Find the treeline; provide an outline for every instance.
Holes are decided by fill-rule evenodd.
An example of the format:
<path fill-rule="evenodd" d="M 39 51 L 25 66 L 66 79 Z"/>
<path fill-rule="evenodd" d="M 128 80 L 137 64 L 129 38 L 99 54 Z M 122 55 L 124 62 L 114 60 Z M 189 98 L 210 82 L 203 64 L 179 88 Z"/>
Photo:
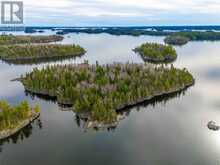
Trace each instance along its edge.
<path fill-rule="evenodd" d="M 209 31 L 191 31 L 194 30 L 189 28 L 189 29 L 190 30 L 186 31 L 187 28 L 183 29 L 174 27 L 148 27 L 150 28 L 144 27 L 105 27 L 101 28 L 96 27 L 96 28 L 89 27 L 87 28 L 68 28 L 64 29 L 54 28 L 57 30 L 57 34 L 62 35 L 70 33 L 79 33 L 96 34 L 105 33 L 113 35 L 127 35 L 138 36 L 142 35 L 161 36 L 179 36 L 186 37 L 190 40 L 194 41 L 203 40 L 220 40 L 220 32 L 211 31 L 212 29 Z M 205 28 L 206 27 L 202 28 L 201 29 L 201 30 Z"/>
<path fill-rule="evenodd" d="M 181 45 L 179 46 L 187 44 L 190 39 L 184 36 L 176 35 L 172 35 L 167 37 L 164 39 L 164 41 L 166 44 L 175 45 Z"/>
<path fill-rule="evenodd" d="M 47 43 L 64 40 L 62 36 L 55 35 L 47 36 L 23 36 L 5 35 L 1 35 L 0 38 L 0 59 L 1 59 L 9 63 L 16 64 L 33 64 L 37 63 L 55 61 L 64 59 L 72 57 L 77 57 L 82 55 L 86 52 L 83 48 L 78 45 L 72 44 L 72 45 L 50 44 Z"/>
<path fill-rule="evenodd" d="M 0 58 L 4 60 L 10 61 L 11 60 L 23 60 L 42 59 L 56 57 L 74 57 L 83 55 L 86 51 L 81 47 L 78 45 L 66 45 L 54 44 L 34 45 L 27 44 L 23 45 L 8 45 L 0 46 Z"/>
<path fill-rule="evenodd" d="M 118 110 L 116 111 L 117 117 L 117 121 L 110 123 L 105 123 L 101 122 L 93 121 L 89 113 L 76 113 L 75 116 L 75 121 L 78 127 L 79 127 L 85 130 L 86 131 L 91 129 L 95 131 L 105 130 L 110 131 L 111 131 L 115 130 L 121 121 L 127 118 L 130 114 L 132 112 L 133 112 L 135 108 L 138 112 L 141 109 L 146 110 L 146 107 L 153 107 L 160 103 L 164 103 L 162 104 L 164 105 L 169 101 L 175 98 L 178 98 L 185 94 L 187 88 L 184 90 L 169 94 L 156 97 L 153 98 L 153 99 L 145 101 L 142 103 L 129 107 L 126 108 L 122 110 Z M 69 111 L 73 108 L 67 107 L 61 107 L 62 110 L 67 111 Z"/>
<path fill-rule="evenodd" d="M 220 32 L 207 31 L 205 32 L 191 31 L 193 32 L 181 32 L 175 33 L 175 35 L 182 36 L 186 37 L 192 41 L 201 41 L 208 40 L 212 41 L 216 40 L 220 40 Z"/>
<path fill-rule="evenodd" d="M 4 101 L 0 101 L 0 131 L 3 131 L 8 129 L 12 129 L 18 126 L 18 124 L 24 120 L 29 119 L 32 115 L 34 113 L 39 113 L 40 111 L 40 110 L 39 106 L 35 106 L 34 108 L 31 108 L 27 101 L 24 101 L 22 102 L 18 105 L 13 107 L 8 104 L 8 102 Z"/>
<path fill-rule="evenodd" d="M 113 35 L 128 35 L 137 36 L 144 35 L 161 36 L 165 36 L 170 34 L 170 32 L 160 31 L 156 31 L 141 29 L 134 29 L 123 27 L 125 28 L 119 27 L 110 28 L 76 28 L 62 29 L 58 29 L 57 35 L 62 35 L 70 33 L 79 33 L 96 34 L 105 33 Z"/>
<path fill-rule="evenodd" d="M 116 26 L 112 27 L 106 26 L 99 26 L 83 27 L 67 27 L 69 28 L 63 27 L 49 27 L 51 26 L 45 27 L 46 26 L 42 27 L 41 26 L 35 27 L 37 26 L 31 27 L 32 26 L 25 27 L 25 32 L 27 33 L 32 32 L 30 33 L 37 32 L 40 30 L 53 30 L 51 31 L 59 30 L 63 30 L 64 28 L 69 29 L 103 29 L 103 30 L 107 29 L 116 30 L 120 29 L 127 30 L 145 30 L 147 29 L 157 31 L 191 31 L 195 30 L 200 31 L 220 31 L 220 26 L 205 26 L 207 25 L 201 26 L 203 25 L 199 26 L 195 25 L 197 26 L 130 26 L 124 27 Z M 6 29 L 2 30 L 5 31 L 5 30 Z"/>
<path fill-rule="evenodd" d="M 114 121 L 116 118 L 116 109 L 121 109 L 129 105 L 133 105 L 157 95 L 160 95 L 171 92 L 179 91 L 193 84 L 194 80 L 191 74 L 185 69 L 181 70 L 177 69 L 172 66 L 168 68 L 163 66 L 152 68 L 145 65 L 137 64 L 123 64 L 99 65 L 98 63 L 94 65 L 83 64 L 79 65 L 64 65 L 48 66 L 40 70 L 36 68 L 31 72 L 21 77 L 21 81 L 27 91 L 37 94 L 46 95 L 56 97 L 59 103 L 74 106 L 75 111 L 80 112 L 90 112 L 93 120 L 108 122 Z"/>
<path fill-rule="evenodd" d="M 189 32 L 178 32 L 174 33 L 171 35 L 166 37 L 164 41 L 166 42 L 164 43 L 176 45 L 181 45 L 185 44 L 189 41 L 213 41 L 220 40 L 220 32 L 207 31 L 205 32 L 191 31 L 187 31 Z"/>
<path fill-rule="evenodd" d="M 0 35 L 0 45 L 5 45 L 18 44 L 22 44 L 39 43 L 47 43 L 61 41 L 64 39 L 62 36 L 55 35 L 43 36 L 44 35 L 40 36 L 33 36 L 27 35 L 29 36 L 25 35 L 24 36 L 20 35 L 22 36 L 8 35 Z"/>
<path fill-rule="evenodd" d="M 202 41 L 206 40 L 211 41 L 220 40 L 220 32 L 212 31 L 210 30 L 219 29 L 219 27 L 199 27 L 201 28 L 192 27 L 185 28 L 183 27 L 180 28 L 176 27 L 148 27 L 150 28 L 144 27 L 106 27 L 100 28 L 96 27 L 89 27 L 87 28 L 70 28 L 62 29 L 56 28 L 52 30 L 57 30 L 57 35 L 62 35 L 70 33 L 79 33 L 96 34 L 105 33 L 113 35 L 127 35 L 138 36 L 142 35 L 159 36 L 165 36 L 169 37 L 165 40 L 167 44 L 168 43 L 176 45 L 181 45 L 185 44 L 189 41 Z M 198 30 L 209 29 L 206 31 L 192 31 L 193 29 L 194 28 Z M 184 37 L 185 38 L 180 38 L 180 37 Z M 188 29 L 188 31 L 185 30 Z"/>
<path fill-rule="evenodd" d="M 134 51 L 140 54 L 144 61 L 157 62 L 171 62 L 175 60 L 176 60 L 177 56 L 176 50 L 171 46 L 170 45 L 166 45 L 154 43 L 145 43 L 140 46 L 134 49 Z"/>

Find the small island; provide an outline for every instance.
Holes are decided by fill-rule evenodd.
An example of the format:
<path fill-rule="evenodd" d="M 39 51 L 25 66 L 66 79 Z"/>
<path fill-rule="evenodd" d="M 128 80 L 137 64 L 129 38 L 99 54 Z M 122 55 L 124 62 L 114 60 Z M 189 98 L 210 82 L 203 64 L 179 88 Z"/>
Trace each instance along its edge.
<path fill-rule="evenodd" d="M 28 125 L 40 116 L 40 110 L 39 106 L 36 106 L 33 108 L 30 107 L 27 101 L 24 101 L 22 102 L 18 105 L 14 107 L 12 107 L 5 101 L 0 101 L 0 140 L 7 138 L 13 135 Z"/>
<path fill-rule="evenodd" d="M 51 35 L 47 36 L 41 35 L 36 36 L 24 35 L 17 35 L 19 36 L 11 35 L 0 35 L 0 43 L 1 47 L 3 45 L 22 44 L 39 43 L 46 43 L 62 41 L 64 38 L 64 37 L 57 35 Z"/>
<path fill-rule="evenodd" d="M 20 63 L 24 64 L 27 63 L 31 63 L 31 62 L 35 63 L 43 61 L 48 61 L 52 60 L 69 58 L 73 57 L 77 57 L 82 55 L 86 52 L 83 48 L 78 45 L 70 45 L 50 44 L 40 44 L 36 45 L 28 44 L 19 45 L 6 45 L 0 46 L 0 59 L 1 59 L 9 63 L 16 63 L 14 64 Z"/>
<path fill-rule="evenodd" d="M 167 37 L 164 39 L 164 41 L 166 44 L 175 45 L 181 46 L 187 44 L 190 39 L 184 36 L 176 35 L 171 35 Z"/>
<path fill-rule="evenodd" d="M 194 77 L 185 69 L 177 69 L 171 65 L 170 67 L 160 66 L 156 67 L 140 64 L 116 64 L 99 65 L 98 63 L 95 65 L 90 65 L 87 63 L 84 64 L 76 65 L 60 65 L 48 66 L 42 69 L 35 68 L 31 73 L 28 73 L 19 79 L 24 86 L 26 91 L 32 94 L 47 96 L 54 98 L 58 101 L 59 104 L 73 106 L 75 112 L 87 112 L 91 113 L 91 118 L 95 121 L 103 121 L 109 123 L 116 120 L 116 111 L 151 99 L 155 97 L 176 92 L 181 91 L 194 84 Z"/>
<path fill-rule="evenodd" d="M 134 49 L 134 52 L 140 54 L 140 55 L 145 62 L 162 63 L 167 63 L 175 61 L 177 57 L 177 54 L 175 50 L 172 46 L 168 45 L 159 44 L 155 43 L 146 43 Z"/>

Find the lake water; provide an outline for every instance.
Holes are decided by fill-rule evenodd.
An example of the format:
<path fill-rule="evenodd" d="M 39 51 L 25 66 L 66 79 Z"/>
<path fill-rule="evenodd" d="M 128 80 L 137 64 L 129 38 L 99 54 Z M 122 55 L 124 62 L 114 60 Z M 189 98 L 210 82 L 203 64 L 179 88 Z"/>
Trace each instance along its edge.
<path fill-rule="evenodd" d="M 207 128 L 207 124 L 211 119 L 220 124 L 220 90 L 219 86 L 220 82 L 220 42 L 190 42 L 186 45 L 181 47 L 176 47 L 179 56 L 174 65 L 180 68 L 186 67 L 192 73 L 196 80 L 196 84 L 179 96 L 173 97 L 166 101 L 160 98 L 160 101 L 149 103 L 128 109 L 122 113 L 124 117 L 114 128 L 97 130 L 93 129 L 86 129 L 85 122 L 81 121 L 73 111 L 63 111 L 56 103 L 35 97 L 35 98 L 25 94 L 22 84 L 18 82 L 9 81 L 31 71 L 35 67 L 42 67 L 48 64 L 52 65 L 56 63 L 52 63 L 33 65 L 10 65 L 4 62 L 0 61 L 0 99 L 5 99 L 14 105 L 25 99 L 29 101 L 32 105 L 39 104 L 42 110 L 40 120 L 36 121 L 12 138 L 2 141 L 0 145 L 0 165 L 91 165 L 115 164 L 126 165 L 215 165 L 220 164 L 220 132 L 211 131 Z M 102 64 L 117 62 L 126 63 L 126 62 L 143 63 L 142 59 L 137 55 L 132 52 L 132 49 L 144 42 L 154 42 L 163 43 L 163 37 L 140 36 L 141 37 L 123 36 L 114 36 L 106 34 L 68 34 L 62 43 L 78 43 L 88 51 L 84 57 L 58 62 L 55 64 L 80 63 L 86 59 L 91 63 L 98 61 Z M 50 34 L 53 32 L 48 32 L 44 34 Z"/>

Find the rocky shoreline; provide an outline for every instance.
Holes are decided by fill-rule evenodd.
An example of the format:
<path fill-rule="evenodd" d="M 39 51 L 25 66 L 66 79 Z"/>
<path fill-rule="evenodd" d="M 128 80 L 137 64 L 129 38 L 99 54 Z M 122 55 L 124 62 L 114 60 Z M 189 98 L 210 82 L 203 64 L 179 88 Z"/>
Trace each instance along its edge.
<path fill-rule="evenodd" d="M 32 57 L 21 57 L 13 58 L 9 58 L 5 57 L 7 58 L 2 57 L 1 59 L 7 61 L 5 60 L 10 61 L 22 60 L 26 60 L 41 59 L 55 58 L 62 57 L 68 57 L 79 56 L 84 54 L 84 52 L 82 53 L 78 53 L 72 54 L 61 56 L 56 56 L 44 57 L 40 56 Z"/>
<path fill-rule="evenodd" d="M 143 60 L 143 61 L 147 62 L 156 63 L 169 63 L 173 62 L 178 58 L 176 57 L 177 58 L 172 58 L 172 57 L 168 55 L 169 56 L 162 58 L 164 59 L 154 58 L 148 57 L 141 53 L 135 50 L 134 51 L 134 52 L 139 54 Z"/>
<path fill-rule="evenodd" d="M 20 122 L 15 128 L 3 130 L 4 131 L 0 131 L 0 140 L 6 139 L 7 138 L 15 134 L 28 125 L 38 118 L 40 116 L 40 112 L 36 113 L 38 112 L 34 112 L 32 111 L 29 118 Z"/>
<path fill-rule="evenodd" d="M 37 63 L 55 61 L 71 58 L 73 58 L 80 57 L 86 53 L 86 50 L 81 47 L 77 45 L 70 45 L 50 44 L 26 45 L 28 44 L 24 45 L 9 45 L 1 47 L 0 55 L 0 59 L 8 63 L 21 64 Z"/>
<path fill-rule="evenodd" d="M 138 47 L 137 47 L 134 49 L 133 50 L 135 53 L 140 55 L 144 62 L 159 63 L 169 63 L 173 62 L 177 59 L 177 55 L 176 51 L 172 46 L 168 45 L 159 44 L 155 43 L 145 43 Z"/>
<path fill-rule="evenodd" d="M 183 86 L 177 89 L 173 89 L 166 92 L 161 92 L 145 98 L 138 99 L 137 101 L 129 103 L 124 104 L 119 106 L 115 109 L 116 111 L 121 110 L 127 108 L 131 106 L 135 106 L 136 105 L 152 99 L 156 97 L 170 94 L 174 93 L 179 92 L 188 88 L 194 85 L 195 83 L 195 79 L 194 81 Z M 31 89 L 29 89 L 25 88 L 25 91 L 34 95 L 41 95 L 53 98 L 57 98 L 55 94 L 48 94 L 45 90 L 44 92 L 42 91 L 40 92 L 39 90 L 38 92 Z M 55 100 L 59 103 L 58 104 L 65 106 L 70 106 L 74 105 L 72 103 L 67 101 L 66 102 L 62 102 L 59 100 Z"/>
<path fill-rule="evenodd" d="M 214 121 L 210 121 L 207 125 L 208 128 L 213 131 L 218 131 L 220 128 L 220 126 L 215 123 Z"/>
<path fill-rule="evenodd" d="M 35 69 L 31 72 L 21 76 L 20 82 L 22 83 L 27 93 L 34 95 L 43 96 L 48 98 L 52 97 L 54 101 L 61 105 L 74 106 L 74 109 L 78 112 L 87 111 L 91 111 L 95 120 L 102 121 L 110 121 L 115 119 L 115 110 L 122 109 L 128 106 L 135 105 L 146 100 L 148 100 L 154 97 L 180 91 L 194 83 L 194 78 L 185 68 L 181 69 L 174 68 L 173 66 L 167 67 L 162 66 L 156 67 L 151 67 L 141 64 L 124 64 L 100 65 L 99 64 L 93 65 L 83 64 L 85 65 L 77 65 L 53 66 L 41 69 Z"/>
<path fill-rule="evenodd" d="M 173 89 L 169 91 L 165 92 L 158 93 L 151 96 L 149 96 L 145 98 L 140 99 L 135 102 L 130 102 L 132 103 L 122 105 L 117 108 L 116 110 L 121 110 L 131 106 L 135 106 L 136 105 L 152 99 L 159 96 L 168 95 L 174 93 L 179 92 L 188 88 L 194 85 L 195 84 L 195 80 L 191 83 L 187 84 L 184 86 L 178 89 Z"/>
<path fill-rule="evenodd" d="M 8 58 L 0 57 L 1 60 L 7 62 L 5 63 L 18 64 L 36 64 L 44 62 L 49 62 L 54 61 L 65 60 L 70 58 L 74 58 L 83 56 L 86 53 L 84 52 L 82 53 L 78 53 L 67 55 L 62 56 L 58 56 L 42 57 L 24 57 L 12 58 Z"/>

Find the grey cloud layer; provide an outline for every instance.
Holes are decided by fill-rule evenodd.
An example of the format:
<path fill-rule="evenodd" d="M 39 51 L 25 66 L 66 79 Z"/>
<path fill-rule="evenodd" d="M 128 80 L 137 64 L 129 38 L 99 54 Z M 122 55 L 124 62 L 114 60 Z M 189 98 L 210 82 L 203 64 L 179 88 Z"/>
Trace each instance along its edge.
<path fill-rule="evenodd" d="M 25 8 L 25 20 L 27 24 L 46 24 L 51 25 L 55 24 L 66 25 L 131 25 L 139 24 L 137 25 L 165 24 L 219 24 L 220 7 L 220 1 L 214 0 L 193 0 L 189 1 L 183 0 L 138 0 L 134 1 L 130 0 L 125 1 L 113 0 L 46 0 L 42 3 L 38 3 L 34 0 L 24 0 Z"/>

